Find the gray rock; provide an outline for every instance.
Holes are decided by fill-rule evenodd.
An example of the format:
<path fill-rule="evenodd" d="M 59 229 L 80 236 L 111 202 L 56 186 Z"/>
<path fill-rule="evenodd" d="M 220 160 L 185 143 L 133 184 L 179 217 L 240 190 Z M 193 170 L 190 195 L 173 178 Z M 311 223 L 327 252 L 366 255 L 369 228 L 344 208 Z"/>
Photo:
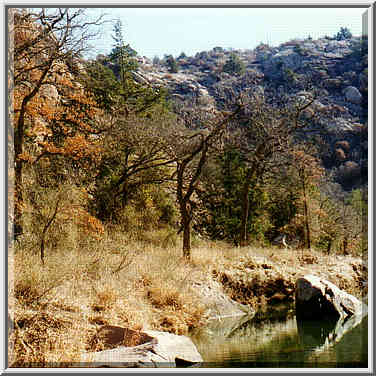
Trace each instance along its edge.
<path fill-rule="evenodd" d="M 339 41 L 335 40 L 333 41 L 329 41 L 326 46 L 326 51 L 330 52 L 334 52 L 342 49 L 348 47 L 348 42 L 344 40 L 343 41 Z"/>
<path fill-rule="evenodd" d="M 361 104 L 362 102 L 362 96 L 358 89 L 356 87 L 352 86 L 349 86 L 345 88 L 343 92 L 345 96 L 346 100 L 347 100 L 352 103 L 357 104 Z"/>
<path fill-rule="evenodd" d="M 131 73 L 134 80 L 139 83 L 149 85 L 149 83 L 148 79 L 147 79 L 141 74 L 137 72 L 132 71 Z"/>
<path fill-rule="evenodd" d="M 329 78 L 331 79 L 326 79 L 323 83 L 323 84 L 327 89 L 332 90 L 338 89 L 341 88 L 342 85 L 342 81 L 340 79 L 336 78 Z"/>
<path fill-rule="evenodd" d="M 313 107 L 315 111 L 321 112 L 325 112 L 327 110 L 327 106 L 321 103 L 320 101 L 316 100 L 315 100 L 312 105 L 312 107 Z"/>
<path fill-rule="evenodd" d="M 300 55 L 291 49 L 286 49 L 277 53 L 265 62 L 265 74 L 270 77 L 274 77 L 276 78 L 280 76 L 283 68 L 287 68 L 294 71 L 298 69 L 302 66 L 302 59 Z"/>
<path fill-rule="evenodd" d="M 218 281 L 209 280 L 204 282 L 196 282 L 193 287 L 197 294 L 199 294 L 205 302 L 207 306 L 207 310 L 206 314 L 209 319 L 215 319 L 219 318 L 241 316 L 246 315 L 250 315 L 254 314 L 249 306 L 243 305 L 232 300 L 224 293 L 222 286 Z"/>
<path fill-rule="evenodd" d="M 353 131 L 353 124 L 349 121 L 345 119 L 341 118 L 336 118 L 331 121 L 326 123 L 325 126 L 328 131 L 336 133 L 339 132 Z"/>
<path fill-rule="evenodd" d="M 265 94 L 264 87 L 260 85 L 255 85 L 251 87 L 253 95 L 255 95 L 255 96 L 260 98 L 264 97 L 264 92 Z"/>
<path fill-rule="evenodd" d="M 193 364 L 202 362 L 203 360 L 192 341 L 188 337 L 180 335 L 171 334 L 171 333 L 148 330 L 143 332 L 156 340 L 156 344 L 154 347 L 154 351 L 165 358 L 172 362 L 181 363 L 187 363 Z"/>
<path fill-rule="evenodd" d="M 311 42 L 304 42 L 303 44 L 303 48 L 311 50 L 315 50 L 316 48 L 316 44 Z"/>
<path fill-rule="evenodd" d="M 176 363 L 168 360 L 169 359 L 159 355 L 154 352 L 154 343 L 147 343 L 142 345 L 131 347 L 120 346 L 116 348 L 93 353 L 82 354 L 79 366 L 83 367 L 102 368 L 147 368 L 151 367 L 156 368 L 161 367 L 175 367 Z"/>
<path fill-rule="evenodd" d="M 7 323 L 8 329 L 8 333 L 11 333 L 14 329 L 14 321 L 11 317 L 8 311 L 8 319 Z"/>
<path fill-rule="evenodd" d="M 53 101 L 58 101 L 60 98 L 59 94 L 55 86 L 50 84 L 46 84 L 42 86 L 40 90 L 40 94 L 41 96 Z"/>
<path fill-rule="evenodd" d="M 295 299 L 297 319 L 320 319 L 329 318 L 340 319 L 359 314 L 362 314 L 365 308 L 362 303 L 362 302 L 352 295 L 345 292 L 332 283 L 319 277 L 312 275 L 307 275 L 298 279 L 296 283 Z"/>
<path fill-rule="evenodd" d="M 329 52 L 331 53 L 324 53 L 323 56 L 324 58 L 335 59 L 342 59 L 343 57 L 344 56 L 342 52 L 340 53 L 335 53 Z"/>
<path fill-rule="evenodd" d="M 86 353 L 81 356 L 80 367 L 92 367 L 96 368 L 100 367 L 121 368 L 144 368 L 175 367 L 179 365 L 189 366 L 203 362 L 203 360 L 192 341 L 187 336 L 180 336 L 169 333 L 154 331 L 149 331 L 139 332 L 124 328 L 113 326 L 107 326 L 104 328 L 100 329 L 95 338 L 100 338 L 105 345 L 112 345 L 118 346 L 114 348 L 96 352 Z M 134 346 L 124 346 L 127 342 L 137 344 Z"/>

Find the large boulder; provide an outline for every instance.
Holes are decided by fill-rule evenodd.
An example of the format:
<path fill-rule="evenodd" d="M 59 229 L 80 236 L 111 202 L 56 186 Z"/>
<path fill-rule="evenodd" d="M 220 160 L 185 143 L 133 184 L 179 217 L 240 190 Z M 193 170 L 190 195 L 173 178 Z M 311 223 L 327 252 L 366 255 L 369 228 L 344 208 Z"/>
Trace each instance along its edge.
<path fill-rule="evenodd" d="M 344 93 L 346 100 L 352 103 L 357 104 L 361 104 L 362 102 L 362 96 L 358 89 L 356 87 L 352 86 L 349 86 L 344 89 Z"/>
<path fill-rule="evenodd" d="M 340 289 L 332 283 L 319 277 L 312 275 L 307 275 L 298 279 L 296 283 L 295 299 L 296 309 L 296 314 L 298 319 L 317 319 L 317 320 L 330 318 L 337 319 L 341 319 L 355 315 L 362 314 L 365 308 L 362 303 L 355 297 Z"/>
<path fill-rule="evenodd" d="M 128 368 L 133 367 L 138 368 L 151 367 L 155 368 L 164 367 L 189 366 L 196 365 L 203 362 L 203 360 L 192 341 L 188 337 L 175 335 L 170 333 L 148 330 L 142 332 L 120 327 L 107 325 L 101 328 L 94 337 L 92 345 L 96 346 L 100 345 L 106 350 L 82 354 L 80 366 L 85 367 L 91 367 Z"/>

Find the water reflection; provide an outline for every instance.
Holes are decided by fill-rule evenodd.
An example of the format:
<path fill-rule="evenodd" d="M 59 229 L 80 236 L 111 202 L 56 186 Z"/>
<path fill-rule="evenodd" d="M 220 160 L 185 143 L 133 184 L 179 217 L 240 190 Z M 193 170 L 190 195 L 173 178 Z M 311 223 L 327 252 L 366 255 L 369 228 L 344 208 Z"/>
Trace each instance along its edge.
<path fill-rule="evenodd" d="M 320 321 L 310 320 L 306 321 L 297 319 L 297 328 L 300 340 L 302 344 L 305 349 L 310 349 L 315 350 L 316 348 L 320 348 L 327 342 L 332 340 L 333 336 L 335 336 L 335 331 L 337 320 L 330 320 Z"/>
<path fill-rule="evenodd" d="M 298 322 L 298 331 L 300 338 L 306 349 L 312 351 L 307 351 L 306 361 L 310 363 L 325 362 L 328 366 L 337 367 L 367 367 L 368 357 L 368 317 L 354 316 L 346 320 L 341 319 L 337 321 L 323 324 L 315 321 Z"/>
<path fill-rule="evenodd" d="M 290 308 L 279 310 L 277 315 L 265 314 L 258 314 L 252 318 L 247 317 L 230 319 L 217 320 L 213 321 L 206 327 L 195 331 L 191 337 L 204 359 L 203 367 L 221 367 L 225 368 L 238 367 L 276 368 L 303 367 L 345 367 L 360 368 L 367 367 L 367 353 L 368 347 L 367 336 L 368 320 L 359 317 L 345 321 L 298 321 Z"/>

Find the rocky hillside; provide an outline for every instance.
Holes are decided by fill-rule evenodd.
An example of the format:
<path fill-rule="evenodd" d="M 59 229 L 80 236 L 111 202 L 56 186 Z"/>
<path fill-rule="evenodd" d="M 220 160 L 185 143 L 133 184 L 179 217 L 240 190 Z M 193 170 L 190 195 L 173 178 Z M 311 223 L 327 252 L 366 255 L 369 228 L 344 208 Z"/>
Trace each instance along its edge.
<path fill-rule="evenodd" d="M 307 90 L 314 95 L 315 101 L 306 116 L 311 118 L 311 127 L 306 133 L 305 137 L 314 137 L 320 148 L 321 157 L 324 165 L 338 183 L 347 190 L 364 186 L 367 174 L 367 132 L 368 75 L 367 66 L 368 56 L 367 43 L 358 37 L 340 40 L 327 37 L 316 40 L 292 40 L 274 48 L 262 43 L 253 50 L 226 50 L 218 47 L 189 56 L 182 53 L 176 60 L 178 68 L 176 73 L 172 73 L 167 58 L 150 60 L 144 57 L 138 57 L 139 67 L 132 75 L 136 81 L 154 86 L 163 86 L 169 88 L 170 98 L 180 105 L 192 104 L 208 110 L 219 108 L 241 92 L 247 90 L 259 95 L 265 95 L 271 103 L 287 103 L 289 99 Z M 241 72 L 231 72 L 223 67 L 233 57 L 243 67 Z"/>

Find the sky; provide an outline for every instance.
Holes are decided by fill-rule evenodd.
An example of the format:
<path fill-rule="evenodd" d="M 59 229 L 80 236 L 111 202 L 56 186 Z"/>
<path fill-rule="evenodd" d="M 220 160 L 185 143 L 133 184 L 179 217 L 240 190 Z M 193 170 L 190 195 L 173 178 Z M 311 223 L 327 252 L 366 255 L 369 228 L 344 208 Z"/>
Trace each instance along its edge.
<path fill-rule="evenodd" d="M 206 51 L 218 46 L 225 48 L 244 49 L 253 49 L 262 42 L 274 46 L 295 38 L 306 38 L 310 36 L 314 39 L 327 35 L 333 36 L 343 27 L 349 28 L 353 35 L 362 35 L 362 16 L 367 8 L 272 8 L 267 8 L 92 8 L 87 10 L 92 17 L 104 12 L 106 20 L 113 20 L 120 19 L 123 25 L 123 32 L 125 41 L 142 56 L 151 58 L 155 56 L 162 57 L 166 54 L 170 54 L 176 57 L 182 52 L 190 56 L 202 51 Z M 101 27 L 101 36 L 93 42 L 92 58 L 101 53 L 108 54 L 113 46 L 113 24 L 110 22 Z"/>

